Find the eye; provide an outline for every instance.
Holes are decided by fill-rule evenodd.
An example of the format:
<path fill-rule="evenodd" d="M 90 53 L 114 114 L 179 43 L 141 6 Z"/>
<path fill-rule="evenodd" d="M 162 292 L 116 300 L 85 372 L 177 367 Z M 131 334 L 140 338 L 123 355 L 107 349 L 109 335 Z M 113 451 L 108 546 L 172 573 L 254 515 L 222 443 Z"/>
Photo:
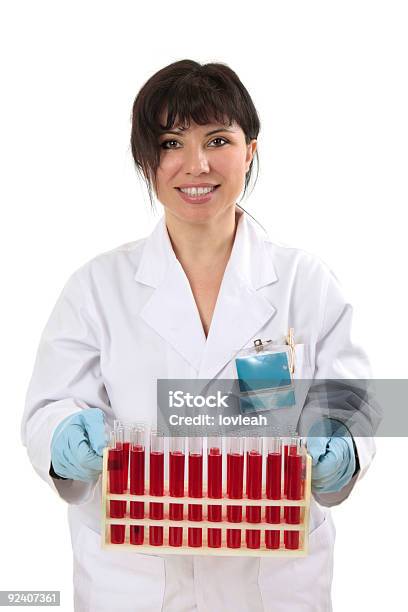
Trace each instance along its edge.
<path fill-rule="evenodd" d="M 225 142 L 225 143 L 229 143 L 228 142 L 225 138 L 221 137 L 217 137 L 215 138 L 210 142 L 214 142 L 218 140 L 218 141 L 221 140 Z M 217 146 L 216 148 L 218 148 Z"/>
<path fill-rule="evenodd" d="M 171 149 L 176 147 L 167 147 L 166 145 L 169 143 L 176 143 L 179 141 L 173 140 L 165 140 L 167 141 L 163 141 L 160 145 L 161 148 L 166 149 Z"/>

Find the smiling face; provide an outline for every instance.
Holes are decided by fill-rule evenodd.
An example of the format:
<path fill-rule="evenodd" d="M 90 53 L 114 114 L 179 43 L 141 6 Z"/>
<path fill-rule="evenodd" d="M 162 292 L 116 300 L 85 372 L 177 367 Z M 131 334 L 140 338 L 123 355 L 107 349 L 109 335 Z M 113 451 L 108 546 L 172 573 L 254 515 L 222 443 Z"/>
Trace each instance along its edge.
<path fill-rule="evenodd" d="M 244 132 L 238 124 L 234 123 L 229 126 L 214 124 L 199 125 L 192 122 L 189 127 L 175 126 L 168 132 L 161 134 L 159 138 L 160 154 L 160 163 L 156 176 L 158 200 L 163 204 L 167 213 L 173 214 L 183 221 L 200 223 L 209 221 L 230 207 L 234 207 L 237 199 L 244 187 L 245 177 L 255 152 L 257 143 L 255 139 L 246 145 Z M 180 188 L 198 187 L 211 186 L 212 190 L 208 195 L 199 191 L 183 193 Z"/>

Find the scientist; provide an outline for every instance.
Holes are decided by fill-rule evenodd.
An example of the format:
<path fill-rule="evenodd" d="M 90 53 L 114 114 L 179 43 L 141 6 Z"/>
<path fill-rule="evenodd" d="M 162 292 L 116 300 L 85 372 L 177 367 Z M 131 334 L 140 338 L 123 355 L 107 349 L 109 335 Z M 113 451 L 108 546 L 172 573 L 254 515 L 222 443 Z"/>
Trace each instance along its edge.
<path fill-rule="evenodd" d="M 330 612 L 335 531 L 328 507 L 341 503 L 366 471 L 375 453 L 372 439 L 335 436 L 313 437 L 308 445 L 313 461 L 309 554 L 306 558 L 224 557 L 152 555 L 102 549 L 100 531 L 102 455 L 106 430 L 115 417 L 126 421 L 144 420 L 154 426 L 156 415 L 156 382 L 158 378 L 234 378 L 233 358 L 240 349 L 251 346 L 255 338 L 269 338 L 283 345 L 289 326 L 296 331 L 296 376 L 300 378 L 370 378 L 367 356 L 351 342 L 352 307 L 344 298 L 336 277 L 320 259 L 304 251 L 274 243 L 236 200 L 247 190 L 253 167 L 260 124 L 252 99 L 236 74 L 226 64 L 182 60 L 162 68 L 143 85 L 134 102 L 130 143 L 137 170 L 146 181 L 150 199 L 155 193 L 165 212 L 150 235 L 94 257 L 69 277 L 44 329 L 28 391 L 22 425 L 22 438 L 36 472 L 67 502 L 74 561 L 74 602 L 76 612 L 225 612 Z"/>

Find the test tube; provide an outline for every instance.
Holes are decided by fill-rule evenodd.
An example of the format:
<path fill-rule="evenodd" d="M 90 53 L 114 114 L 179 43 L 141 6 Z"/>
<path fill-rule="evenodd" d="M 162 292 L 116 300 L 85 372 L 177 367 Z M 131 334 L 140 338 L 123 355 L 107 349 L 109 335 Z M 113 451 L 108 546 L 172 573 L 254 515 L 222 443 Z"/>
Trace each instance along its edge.
<path fill-rule="evenodd" d="M 290 441 L 287 458 L 287 492 L 286 496 L 288 500 L 300 500 L 302 497 L 302 474 L 303 450 L 301 446 L 301 438 L 298 436 L 293 436 Z M 300 506 L 285 506 L 285 519 L 287 524 L 300 524 Z M 285 548 L 290 549 L 299 549 L 299 531 L 284 531 L 284 538 Z"/>
<path fill-rule="evenodd" d="M 283 485 L 284 489 L 284 495 L 287 496 L 287 489 L 288 479 L 287 474 L 288 458 L 289 444 L 286 442 L 283 447 L 283 451 L 284 471 L 284 481 Z"/>
<path fill-rule="evenodd" d="M 261 499 L 262 495 L 262 463 L 263 459 L 262 452 L 262 437 L 248 437 L 246 440 L 246 458 L 247 462 L 246 477 L 246 494 L 249 499 Z M 255 549 L 260 548 L 260 530 L 250 530 L 246 529 L 246 544 L 248 548 Z M 246 521 L 253 523 L 259 523 L 261 520 L 261 506 L 246 506 Z"/>
<path fill-rule="evenodd" d="M 169 494 L 173 497 L 184 497 L 185 464 L 185 438 L 181 437 L 170 437 L 169 462 Z M 169 546 L 182 546 L 183 540 L 183 527 L 169 527 Z M 183 504 L 179 504 L 169 503 L 169 518 L 173 520 L 183 520 L 184 508 Z"/>
<path fill-rule="evenodd" d="M 189 497 L 202 498 L 203 480 L 203 442 L 201 437 L 189 437 L 188 479 L 188 493 Z M 202 547 L 202 528 L 188 528 L 188 545 L 192 547 Z M 202 521 L 202 505 L 194 504 L 188 504 L 188 520 L 193 521 Z"/>
<path fill-rule="evenodd" d="M 109 478 L 109 492 L 116 494 L 124 494 L 123 481 L 123 433 L 119 432 L 111 431 L 110 436 L 108 454 L 108 464 L 107 466 Z M 110 518 L 124 518 L 126 510 L 126 502 L 118 500 L 110 500 Z M 111 543 L 116 544 L 123 544 L 125 537 L 125 525 L 117 525 L 111 524 Z"/>
<path fill-rule="evenodd" d="M 301 443 L 301 439 L 297 434 L 288 439 L 284 447 L 284 493 L 287 498 L 288 495 L 290 479 L 289 469 L 289 465 L 293 463 L 289 458 L 290 455 L 295 456 L 302 454 L 303 450 Z"/>
<path fill-rule="evenodd" d="M 297 434 L 295 434 L 291 437 L 289 437 L 285 438 L 285 442 L 283 446 L 283 450 L 284 472 L 284 480 L 283 484 L 284 490 L 284 495 L 287 496 L 287 491 L 288 479 L 287 475 L 288 463 L 288 456 L 290 449 L 291 445 L 293 445 L 293 440 L 297 438 Z"/>
<path fill-rule="evenodd" d="M 114 419 L 114 431 L 116 432 L 122 429 L 123 433 L 123 471 L 124 489 L 125 493 L 128 489 L 129 465 L 130 432 L 130 428 L 129 425 L 118 419 Z"/>
<path fill-rule="evenodd" d="M 145 430 L 137 427 L 132 427 L 130 434 L 130 494 L 143 495 L 145 492 Z M 130 525 L 130 543 L 136 545 L 141 545 L 144 541 L 144 527 L 141 525 Z M 144 518 L 144 502 L 130 502 L 130 518 Z"/>
<path fill-rule="evenodd" d="M 124 461 L 123 468 L 124 486 L 124 490 L 127 491 L 129 486 L 129 471 L 130 439 L 130 435 L 131 429 L 129 425 L 124 425 L 124 436 L 123 451 Z"/>
<path fill-rule="evenodd" d="M 282 440 L 278 437 L 271 437 L 266 439 L 267 451 L 266 482 L 266 498 L 276 500 L 281 499 L 282 491 Z M 269 549 L 279 549 L 280 545 L 280 530 L 267 530 L 265 533 L 265 546 Z M 267 506 L 265 512 L 265 522 L 270 523 L 280 524 L 281 506 Z"/>
<path fill-rule="evenodd" d="M 156 430 L 151 430 L 150 435 L 150 462 L 149 466 L 150 470 L 149 481 L 149 494 L 155 496 L 164 496 L 164 437 Z M 159 546 L 163 544 L 163 527 L 157 526 L 149 526 L 149 544 L 155 546 Z M 163 503 L 150 502 L 149 507 L 149 518 L 156 520 L 163 519 Z"/>
<path fill-rule="evenodd" d="M 243 474 L 244 462 L 243 443 L 244 441 L 242 437 L 231 437 L 227 439 L 227 496 L 231 499 L 242 499 L 243 495 Z M 232 548 L 240 548 L 241 544 L 241 529 L 227 529 L 227 547 Z M 242 506 L 237 506 L 227 506 L 227 518 L 229 522 L 236 522 L 238 523 L 242 521 Z"/>
<path fill-rule="evenodd" d="M 218 436 L 208 437 L 207 450 L 207 494 L 208 498 L 218 499 L 222 498 L 222 439 Z M 221 547 L 222 535 L 222 529 L 208 528 L 207 537 L 208 547 L 215 548 Z M 208 521 L 215 522 L 220 522 L 222 519 L 222 505 L 208 505 Z"/>

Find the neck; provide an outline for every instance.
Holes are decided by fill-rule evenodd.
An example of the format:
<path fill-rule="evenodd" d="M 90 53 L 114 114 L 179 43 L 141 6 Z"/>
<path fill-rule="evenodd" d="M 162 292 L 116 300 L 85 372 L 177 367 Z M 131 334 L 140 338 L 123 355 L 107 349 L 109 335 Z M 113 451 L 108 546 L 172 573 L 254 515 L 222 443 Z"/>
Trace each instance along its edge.
<path fill-rule="evenodd" d="M 224 260 L 228 260 L 233 246 L 238 219 L 242 213 L 235 206 L 227 209 L 206 223 L 201 224 L 187 223 L 166 211 L 165 218 L 168 233 L 176 256 L 182 265 L 202 267 L 207 267 Z"/>

